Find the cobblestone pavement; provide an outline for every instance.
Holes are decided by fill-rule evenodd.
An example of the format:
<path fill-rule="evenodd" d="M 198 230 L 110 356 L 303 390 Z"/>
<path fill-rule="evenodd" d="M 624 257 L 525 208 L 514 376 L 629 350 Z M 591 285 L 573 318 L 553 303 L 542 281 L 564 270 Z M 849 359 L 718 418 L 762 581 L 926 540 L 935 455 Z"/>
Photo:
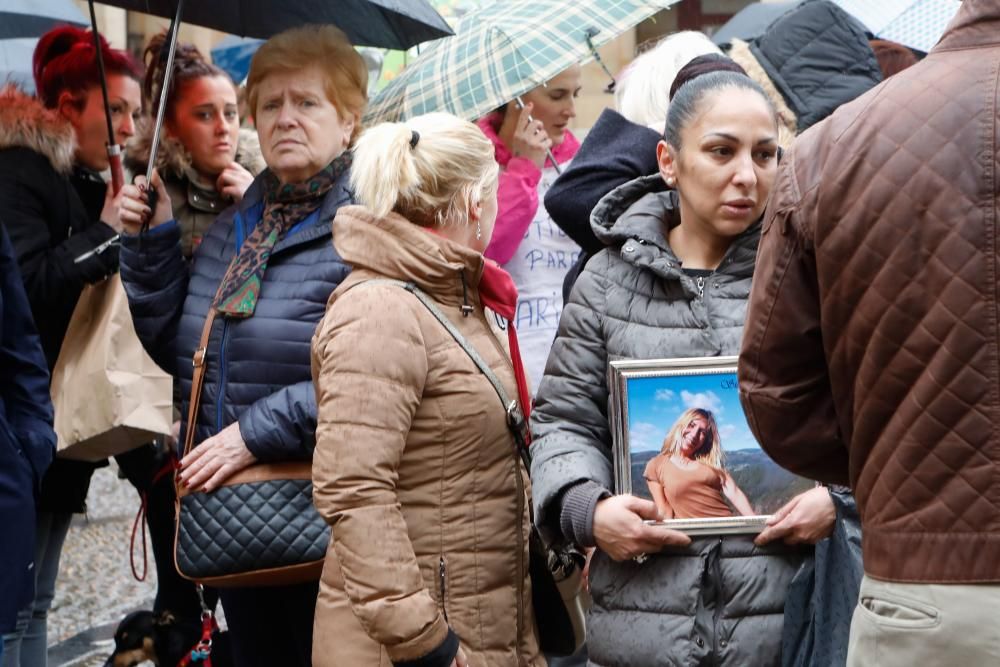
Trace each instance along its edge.
<path fill-rule="evenodd" d="M 148 544 L 150 562 L 146 580 L 140 583 L 132 576 L 128 552 L 132 524 L 139 506 L 139 496 L 128 481 L 118 478 L 116 465 L 112 462 L 110 466 L 98 469 L 94 474 L 88 497 L 88 514 L 75 516 L 62 553 L 55 597 L 48 624 L 50 666 L 102 665 L 111 650 L 113 632 L 119 620 L 129 611 L 141 608 L 151 608 L 156 586 L 156 574 Z M 137 543 L 137 569 L 142 570 L 140 547 Z"/>
<path fill-rule="evenodd" d="M 152 608 L 156 587 L 156 575 L 151 546 L 147 540 L 148 566 L 146 580 L 140 583 L 133 576 L 129 561 L 129 550 L 132 526 L 140 504 L 139 496 L 129 482 L 117 476 L 117 467 L 112 459 L 109 466 L 95 470 L 87 499 L 88 514 L 75 516 L 63 548 L 54 601 L 48 619 L 49 667 L 100 667 L 113 649 L 113 633 L 122 617 L 132 610 Z M 141 546 L 136 542 L 136 567 L 141 575 L 143 568 Z M 226 628 L 221 606 L 217 610 L 220 627 Z"/>

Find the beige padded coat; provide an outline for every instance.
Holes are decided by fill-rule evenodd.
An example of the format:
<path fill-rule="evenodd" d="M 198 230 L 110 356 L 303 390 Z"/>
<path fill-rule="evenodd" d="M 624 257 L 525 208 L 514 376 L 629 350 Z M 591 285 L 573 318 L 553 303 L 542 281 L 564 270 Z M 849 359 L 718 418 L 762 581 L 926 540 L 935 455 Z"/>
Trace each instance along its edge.
<path fill-rule="evenodd" d="M 480 254 L 422 229 L 394 214 L 379 219 L 359 205 L 339 210 L 334 225 L 335 248 L 355 270 L 331 296 L 326 315 L 314 336 L 312 364 L 319 411 L 313 473 L 315 505 L 333 528 L 315 616 L 313 663 L 318 667 L 366 667 L 418 660 L 442 646 L 452 628 L 473 667 L 541 666 L 527 568 L 530 497 L 527 476 L 506 425 L 504 409 L 491 385 L 441 324 L 410 292 L 391 284 L 357 285 L 374 277 L 412 281 L 429 294 L 497 374 L 512 397 L 517 393 L 507 350 L 491 328 L 492 315 L 483 311 L 477 291 L 484 260 Z M 461 315 L 464 302 L 474 307 L 468 316 Z"/>

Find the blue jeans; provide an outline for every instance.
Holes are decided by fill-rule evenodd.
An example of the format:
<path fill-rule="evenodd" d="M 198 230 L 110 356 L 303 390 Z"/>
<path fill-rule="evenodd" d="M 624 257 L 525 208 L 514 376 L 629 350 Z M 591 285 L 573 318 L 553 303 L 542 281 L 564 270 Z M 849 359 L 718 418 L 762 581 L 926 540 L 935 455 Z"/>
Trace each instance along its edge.
<path fill-rule="evenodd" d="M 72 519 L 72 513 L 58 513 L 39 511 L 36 520 L 35 562 L 36 566 L 35 597 L 34 602 L 19 612 L 14 632 L 3 636 L 3 645 L 0 649 L 0 667 L 47 667 L 47 615 L 53 600 L 61 553 Z"/>

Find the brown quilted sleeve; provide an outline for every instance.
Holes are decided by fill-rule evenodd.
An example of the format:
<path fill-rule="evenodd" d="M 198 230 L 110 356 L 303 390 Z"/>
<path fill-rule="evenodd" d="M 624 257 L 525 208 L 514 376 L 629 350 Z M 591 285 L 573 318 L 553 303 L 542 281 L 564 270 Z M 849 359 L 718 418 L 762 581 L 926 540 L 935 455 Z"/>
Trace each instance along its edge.
<path fill-rule="evenodd" d="M 313 471 L 314 501 L 319 512 L 332 527 L 332 540 L 352 609 L 367 633 L 386 648 L 393 662 L 417 659 L 437 648 L 448 635 L 448 627 L 430 593 L 425 587 L 396 493 L 397 471 L 411 423 L 421 399 L 429 366 L 413 297 L 397 286 L 362 285 L 337 296 L 314 339 L 318 416 Z"/>
<path fill-rule="evenodd" d="M 750 426 L 763 449 L 780 465 L 802 476 L 830 483 L 848 484 L 848 452 L 841 437 L 830 386 L 820 326 L 820 303 L 810 215 L 815 208 L 815 191 L 801 195 L 796 181 L 794 155 L 788 155 L 779 171 L 764 222 L 743 338 L 739 366 L 740 397 Z"/>

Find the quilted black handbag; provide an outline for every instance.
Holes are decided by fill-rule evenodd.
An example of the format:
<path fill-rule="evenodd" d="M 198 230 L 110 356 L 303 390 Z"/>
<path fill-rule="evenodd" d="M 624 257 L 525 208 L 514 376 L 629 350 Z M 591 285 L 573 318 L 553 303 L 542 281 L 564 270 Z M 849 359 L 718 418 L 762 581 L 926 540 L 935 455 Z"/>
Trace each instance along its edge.
<path fill-rule="evenodd" d="M 175 565 L 182 577 L 216 587 L 283 585 L 319 580 L 330 536 L 329 528 L 319 515 L 312 502 L 311 461 L 251 465 L 227 479 L 220 488 L 210 493 L 196 491 L 177 485 L 177 516 L 175 542 Z M 204 378 L 206 349 L 215 314 L 214 307 L 206 319 L 199 346 L 193 357 L 194 372 L 183 454 L 187 455 L 193 447 L 195 426 Z"/>

